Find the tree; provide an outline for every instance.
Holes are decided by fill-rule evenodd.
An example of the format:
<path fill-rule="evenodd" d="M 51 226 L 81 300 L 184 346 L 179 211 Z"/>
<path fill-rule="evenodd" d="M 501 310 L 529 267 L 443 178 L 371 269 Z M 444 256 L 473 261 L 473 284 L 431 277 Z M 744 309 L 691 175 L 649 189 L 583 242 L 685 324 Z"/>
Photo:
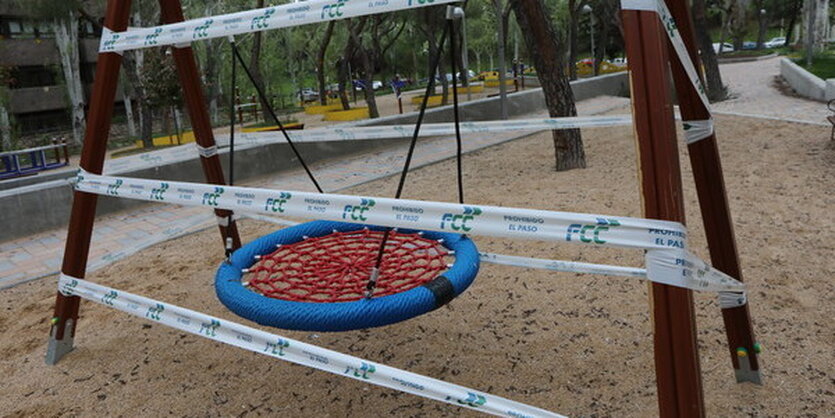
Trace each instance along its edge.
<path fill-rule="evenodd" d="M 328 47 L 330 43 L 334 30 L 335 24 L 336 22 L 332 20 L 328 22 L 323 38 L 320 42 L 320 45 L 317 53 L 316 62 L 316 68 L 320 105 L 327 105 L 326 85 L 325 76 L 325 59 Z"/>
<path fill-rule="evenodd" d="M 707 28 L 705 0 L 693 0 L 692 7 L 692 13 L 695 33 L 698 46 L 700 50 L 700 55 L 704 66 L 709 100 L 716 101 L 724 100 L 727 96 L 727 90 L 722 81 L 717 58 L 712 45 L 712 41 Z"/>
<path fill-rule="evenodd" d="M 493 0 L 493 10 L 497 19 L 496 28 L 497 32 L 496 36 L 497 50 L 499 65 L 498 71 L 499 73 L 500 107 L 501 119 L 508 119 L 507 98 L 506 75 L 507 72 L 505 52 L 506 52 L 507 23 L 509 14 L 511 9 L 510 5 L 503 5 L 501 0 Z"/>
<path fill-rule="evenodd" d="M 263 120 L 270 120 L 271 116 L 267 108 L 271 105 L 265 100 L 269 96 L 265 87 L 264 78 L 261 71 L 261 56 L 262 32 L 258 31 L 253 33 L 253 39 L 251 47 L 249 68 L 252 78 L 253 84 L 264 93 L 263 100 L 259 94 L 259 98 Z M 256 0 L 255 8 L 259 9 L 264 7 L 264 0 Z M 235 94 L 235 92 L 231 92 L 230 94 Z"/>
<path fill-rule="evenodd" d="M 5 66 L 0 66 L 0 152 L 4 151 L 8 151 L 12 149 L 13 138 L 12 121 L 8 109 L 9 96 L 7 87 L 12 83 L 12 78 L 10 68 Z M 2 49 L 2 43 L 0 43 L 0 49 Z"/>
<path fill-rule="evenodd" d="M 588 0 L 568 0 L 567 6 L 569 13 L 569 37 L 568 41 L 569 47 L 569 56 L 568 61 L 569 76 L 570 80 L 576 80 L 577 78 L 576 64 L 578 52 L 579 34 L 579 24 L 582 8 L 588 4 Z"/>
<path fill-rule="evenodd" d="M 786 40 L 784 44 L 785 48 L 792 44 L 791 43 L 795 27 L 803 6 L 803 0 L 793 0 L 788 3 L 788 23 L 786 33 Z"/>
<path fill-rule="evenodd" d="M 549 19 L 551 15 L 546 8 L 543 0 L 510 0 L 510 4 L 513 9 L 519 26 L 528 30 L 523 31 L 526 45 L 535 66 L 549 112 L 552 117 L 577 116 L 572 90 L 565 72 L 565 63 L 563 51 Z M 581 134 L 578 129 L 553 131 L 553 138 L 555 149 L 555 169 L 561 171 L 576 168 L 586 168 L 585 157 Z"/>
<path fill-rule="evenodd" d="M 354 44 L 354 50 L 359 61 L 362 77 L 362 88 L 364 93 L 367 106 L 368 106 L 370 118 L 379 118 L 379 112 L 376 103 L 376 98 L 373 86 L 374 64 L 371 51 L 363 44 L 362 33 L 364 27 L 368 21 L 378 18 L 378 16 L 364 17 L 359 19 L 359 23 L 353 24 L 349 18 L 346 22 L 349 33 L 349 42 Z"/>
<path fill-rule="evenodd" d="M 743 45 L 744 39 L 748 32 L 748 16 L 751 0 L 734 0 L 734 4 L 731 12 L 729 29 L 730 29 L 731 38 L 733 42 L 734 50 L 741 50 Z"/>
<path fill-rule="evenodd" d="M 427 70 L 427 79 L 438 76 L 439 75 L 442 89 L 442 105 L 448 104 L 449 88 L 449 84 L 445 75 L 445 69 L 443 56 L 438 62 L 437 70 L 432 67 L 434 57 L 438 56 L 440 47 L 436 34 L 442 32 L 445 23 L 444 10 L 426 7 L 419 11 L 420 24 L 418 26 L 419 30 L 423 33 L 427 40 L 428 52 L 428 59 L 426 60 Z M 435 89 L 438 85 L 434 85 L 431 94 L 435 94 Z"/>
<path fill-rule="evenodd" d="M 829 30 L 829 0 L 805 0 L 803 15 L 803 21 L 804 33 L 803 31 L 806 65 L 811 66 L 813 56 L 824 50 L 825 44 Z"/>

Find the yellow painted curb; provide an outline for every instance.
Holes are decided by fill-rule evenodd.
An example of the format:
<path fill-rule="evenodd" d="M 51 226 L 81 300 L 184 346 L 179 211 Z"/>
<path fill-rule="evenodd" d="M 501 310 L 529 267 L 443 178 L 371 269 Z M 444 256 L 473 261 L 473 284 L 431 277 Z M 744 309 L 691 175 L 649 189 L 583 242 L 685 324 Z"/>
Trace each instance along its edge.
<path fill-rule="evenodd" d="M 498 79 L 494 79 L 496 80 L 488 80 L 484 81 L 484 86 L 487 87 L 499 87 L 500 83 Z M 513 78 L 509 78 L 505 80 L 505 85 L 512 86 L 514 85 L 514 80 Z"/>
<path fill-rule="evenodd" d="M 303 111 L 307 114 L 324 114 L 328 112 L 337 111 L 342 109 L 342 105 L 338 103 L 334 104 L 322 105 L 318 105 L 306 106 Z"/>
<path fill-rule="evenodd" d="M 161 146 L 165 146 L 183 144 L 195 142 L 195 137 L 193 131 L 182 132 L 181 137 L 179 143 L 176 135 L 166 136 L 157 137 L 153 138 L 153 146 L 157 147 Z M 143 148 L 143 144 L 141 140 L 136 140 L 135 144 L 137 148 Z"/>
<path fill-rule="evenodd" d="M 272 126 L 258 127 L 244 128 L 242 131 L 246 133 L 257 132 L 262 132 L 277 131 L 280 129 L 276 124 Z M 300 123 L 286 123 L 288 124 L 283 124 L 284 128 L 290 130 L 303 129 L 304 124 Z"/>
<path fill-rule="evenodd" d="M 350 121 L 362 119 L 366 119 L 370 117 L 369 110 L 366 106 L 362 108 L 358 108 L 347 110 L 334 111 L 325 113 L 324 118 L 325 121 Z"/>

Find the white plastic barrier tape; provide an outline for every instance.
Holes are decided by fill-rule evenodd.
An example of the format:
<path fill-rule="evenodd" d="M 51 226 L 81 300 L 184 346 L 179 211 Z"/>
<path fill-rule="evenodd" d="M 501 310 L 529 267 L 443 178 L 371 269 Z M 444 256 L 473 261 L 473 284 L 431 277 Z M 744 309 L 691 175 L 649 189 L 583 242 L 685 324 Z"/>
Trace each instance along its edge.
<path fill-rule="evenodd" d="M 683 122 L 684 135 L 686 144 L 690 144 L 706 138 L 712 135 L 714 131 L 714 122 L 712 118 L 705 120 L 692 120 Z"/>
<path fill-rule="evenodd" d="M 688 288 L 695 278 L 705 290 L 743 290 L 743 284 L 703 263 L 693 263 L 697 258 L 686 250 L 686 229 L 679 222 L 563 212 L 399 199 L 263 189 L 94 175 L 80 170 L 75 187 L 78 191 L 149 201 L 239 211 L 386 226 L 524 239 L 533 239 L 593 246 L 647 249 L 647 274 L 652 281 Z"/>
<path fill-rule="evenodd" d="M 619 116 L 550 118 L 540 119 L 520 119 L 508 121 L 466 122 L 461 124 L 462 133 L 481 134 L 499 132 L 549 130 L 632 125 L 631 115 Z M 301 131 L 288 130 L 291 140 L 299 142 L 323 142 L 349 140 L 411 138 L 415 125 L 389 125 L 391 126 L 363 127 L 319 128 Z M 209 157 L 217 153 L 217 147 L 204 148 L 195 144 L 185 144 L 151 152 L 105 161 L 104 173 L 116 174 L 189 160 L 195 158 L 195 147 L 198 155 Z M 267 144 L 282 143 L 286 141 L 281 132 L 262 132 L 258 133 L 236 133 L 237 150 L 243 150 Z M 451 135 L 455 133 L 453 123 L 424 123 L 419 133 L 420 137 Z M 229 137 L 217 137 L 217 146 L 229 146 Z"/>
<path fill-rule="evenodd" d="M 647 279 L 647 270 L 642 268 L 617 266 L 601 264 L 545 259 L 480 252 L 479 255 L 482 262 L 526 268 L 532 268 L 563 272 L 617 276 L 632 277 Z M 728 286 L 715 286 L 714 282 L 723 283 L 725 279 L 724 275 L 713 276 L 711 272 L 703 268 L 694 270 L 697 274 L 687 276 L 682 286 L 693 290 L 708 291 L 715 291 L 720 293 L 720 307 L 725 308 L 723 304 L 745 302 L 745 296 L 743 292 L 726 292 L 719 290 Z M 243 216 L 265 222 L 288 226 L 294 226 L 300 223 L 275 217 L 248 213 Z M 690 257 L 691 266 L 699 265 L 700 260 Z M 722 296 L 723 293 L 734 294 L 731 296 Z M 707 280 L 702 278 L 706 274 L 710 276 Z M 732 283 L 729 287 L 736 287 Z M 738 297 L 742 294 L 742 300 Z"/>
<path fill-rule="evenodd" d="M 386 13 L 435 5 L 454 3 L 461 0 L 374 0 L 366 1 L 352 0 L 313 0 L 202 18 L 171 24 L 119 32 L 103 31 L 99 49 L 100 53 L 115 52 L 168 45 L 182 45 L 195 41 L 296 26 L 375 14 Z"/>
<path fill-rule="evenodd" d="M 521 131 L 558 130 L 569 129 L 623 126 L 628 126 L 633 123 L 631 115 L 575 117 L 493 121 L 465 122 L 460 123 L 460 134 L 482 134 Z M 410 138 L 414 135 L 415 125 L 384 125 L 386 126 L 334 128 L 324 128 L 305 131 L 289 130 L 287 132 L 293 142 L 319 142 L 378 139 Z M 240 142 L 249 144 L 253 143 L 262 144 L 284 142 L 285 138 L 281 132 L 241 133 Z M 427 123 L 420 126 L 419 137 L 455 135 L 455 123 Z M 222 143 L 228 144 L 228 137 Z"/>
<path fill-rule="evenodd" d="M 646 278 L 646 270 L 641 268 L 624 267 L 600 264 L 544 259 L 506 255 L 484 252 L 480 252 L 479 257 L 482 262 L 519 267 L 542 269 L 554 271 L 591 274 L 621 276 Z M 301 223 L 270 216 L 251 214 L 242 215 L 248 218 L 265 222 L 287 226 L 294 226 Z"/>
<path fill-rule="evenodd" d="M 646 279 L 646 269 L 589 263 L 557 260 L 542 259 L 498 254 L 494 253 L 480 252 L 480 260 L 484 262 L 518 267 L 542 269 L 563 272 L 618 276 L 635 277 Z"/>
<path fill-rule="evenodd" d="M 278 359 L 324 371 L 372 384 L 412 394 L 493 415 L 513 417 L 564 417 L 558 414 L 507 399 L 388 366 L 263 331 L 170 304 L 95 284 L 91 282 L 61 274 L 58 284 L 59 290 L 64 296 L 76 296 L 117 309 L 132 315 L 213 340 Z"/>
<path fill-rule="evenodd" d="M 625 10 L 630 10 L 653 11 L 657 13 L 680 62 L 704 106 L 707 111 L 710 112 L 710 104 L 706 90 L 693 63 L 677 28 L 675 21 L 663 0 L 621 0 L 621 8 Z M 711 123 L 710 128 L 710 133 L 698 139 L 703 139 L 710 136 L 713 132 Z M 685 121 L 692 123 L 701 121 Z M 688 140 L 688 144 L 695 142 Z"/>

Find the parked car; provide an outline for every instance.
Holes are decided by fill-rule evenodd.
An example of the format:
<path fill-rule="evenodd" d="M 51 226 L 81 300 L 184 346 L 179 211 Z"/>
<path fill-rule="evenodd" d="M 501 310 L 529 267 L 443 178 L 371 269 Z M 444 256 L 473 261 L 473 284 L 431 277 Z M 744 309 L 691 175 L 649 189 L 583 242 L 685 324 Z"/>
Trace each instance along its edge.
<path fill-rule="evenodd" d="M 732 44 L 726 42 L 722 44 L 722 52 L 725 53 L 730 52 L 734 52 L 734 48 Z M 713 43 L 713 47 L 714 51 L 718 54 L 720 51 L 720 43 Z"/>
<path fill-rule="evenodd" d="M 356 91 L 362 91 L 365 84 L 364 80 L 354 80 L 353 83 L 354 87 Z M 373 80 L 372 83 L 372 89 L 375 90 L 381 89 L 383 87 L 383 83 L 382 82 L 377 80 Z"/>
<path fill-rule="evenodd" d="M 474 71 L 470 70 L 468 70 L 469 75 L 469 79 L 473 79 L 476 75 Z M 448 82 L 452 81 L 452 73 L 448 73 L 445 75 Z M 460 71 L 457 76 L 458 81 L 462 80 L 462 74 Z"/>
<path fill-rule="evenodd" d="M 319 99 L 319 93 L 311 88 L 303 88 L 299 95 L 299 99 L 303 102 L 310 102 L 315 101 Z"/>
<path fill-rule="evenodd" d="M 775 37 L 770 40 L 764 43 L 765 48 L 777 48 L 781 47 L 785 45 L 786 39 L 785 37 Z"/>
<path fill-rule="evenodd" d="M 754 50 L 757 48 L 757 44 L 756 42 L 746 41 L 742 43 L 742 50 Z"/>
<path fill-rule="evenodd" d="M 611 60 L 612 65 L 613 64 L 619 66 L 625 66 L 629 63 L 628 62 L 626 57 L 617 57 Z"/>

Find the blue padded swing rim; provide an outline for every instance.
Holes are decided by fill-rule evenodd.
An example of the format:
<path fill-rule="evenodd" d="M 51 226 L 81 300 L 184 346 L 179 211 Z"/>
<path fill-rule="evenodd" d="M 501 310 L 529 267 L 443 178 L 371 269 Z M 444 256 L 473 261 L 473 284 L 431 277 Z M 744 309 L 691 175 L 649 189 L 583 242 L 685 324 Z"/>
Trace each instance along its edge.
<path fill-rule="evenodd" d="M 475 245 L 468 237 L 457 234 L 429 231 L 422 231 L 425 238 L 436 240 L 443 239 L 442 245 L 455 252 L 455 263 L 439 277 L 428 283 L 397 294 L 376 298 L 333 303 L 297 302 L 266 297 L 244 287 L 241 281 L 242 269 L 251 267 L 255 262 L 254 255 L 266 255 L 272 253 L 278 244 L 289 244 L 301 241 L 305 236 L 316 237 L 327 235 L 335 230 L 341 232 L 358 230 L 364 228 L 380 231 L 387 228 L 373 226 L 327 221 L 313 221 L 280 230 L 255 240 L 232 253 L 229 263 L 223 262 L 216 273 L 215 287 L 218 298 L 229 309 L 240 316 L 260 324 L 285 329 L 315 331 L 343 331 L 381 326 L 399 322 L 428 312 L 441 306 L 467 289 L 474 279 L 479 269 L 479 256 Z M 398 229 L 402 233 L 416 233 L 416 230 Z"/>

